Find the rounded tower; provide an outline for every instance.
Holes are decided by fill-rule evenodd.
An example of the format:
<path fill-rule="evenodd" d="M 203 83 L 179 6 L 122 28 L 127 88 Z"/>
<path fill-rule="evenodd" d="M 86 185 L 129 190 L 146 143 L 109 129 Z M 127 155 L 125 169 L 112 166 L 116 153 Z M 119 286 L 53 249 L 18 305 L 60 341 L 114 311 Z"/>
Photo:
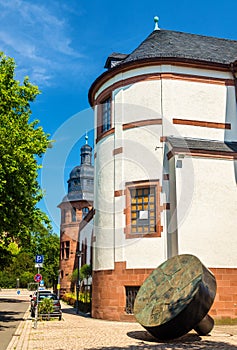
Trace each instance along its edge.
<path fill-rule="evenodd" d="M 232 75 L 230 68 L 236 57 L 237 41 L 214 38 L 160 29 L 156 16 L 154 30 L 138 47 L 129 54 L 113 53 L 107 58 L 105 65 L 106 70 L 92 84 L 89 91 L 89 102 L 94 109 L 95 121 L 95 195 L 93 277 L 92 317 L 113 320 L 133 320 L 133 304 L 137 291 L 151 271 L 168 258 L 177 254 L 187 252 L 203 252 L 200 258 L 208 262 L 209 266 L 219 266 L 219 255 L 210 257 L 210 250 L 205 250 L 202 243 L 215 232 L 222 244 L 217 245 L 216 251 L 225 246 L 222 223 L 217 225 L 213 219 L 211 230 L 207 214 L 212 217 L 214 208 L 222 216 L 222 207 L 215 205 L 221 201 L 211 202 L 212 194 L 216 193 L 211 176 L 209 183 L 207 177 L 207 163 L 211 173 L 219 173 L 215 158 L 219 152 L 227 158 L 228 154 L 224 141 L 236 140 L 237 134 L 235 88 L 236 77 Z M 198 183 L 201 198 L 206 191 L 200 186 L 204 183 L 212 190 L 204 203 L 198 202 L 198 195 L 193 199 L 194 186 L 191 179 L 200 179 Z M 205 236 L 200 241 L 200 221 L 205 220 Z M 219 180 L 225 189 L 224 174 Z M 205 157 L 205 165 L 201 163 L 200 157 Z M 202 212 L 202 218 L 196 216 L 198 212 Z M 228 191 L 230 196 L 237 190 Z M 220 167 L 227 168 L 227 162 Z M 225 214 L 230 217 L 231 210 Z M 231 218 L 224 222 L 233 222 Z M 224 257 L 222 263 L 226 266 Z"/>
<path fill-rule="evenodd" d="M 86 134 L 86 143 L 80 148 L 80 157 L 81 161 L 80 165 L 74 167 L 70 173 L 68 181 L 68 192 L 59 205 L 61 212 L 60 239 L 60 289 L 61 295 L 74 289 L 74 283 L 72 283 L 71 278 L 74 269 L 77 268 L 77 258 L 76 254 L 79 249 L 79 227 L 80 223 L 87 214 L 93 207 L 94 189 L 94 168 L 92 164 L 92 147 L 87 144 L 88 138 Z"/>

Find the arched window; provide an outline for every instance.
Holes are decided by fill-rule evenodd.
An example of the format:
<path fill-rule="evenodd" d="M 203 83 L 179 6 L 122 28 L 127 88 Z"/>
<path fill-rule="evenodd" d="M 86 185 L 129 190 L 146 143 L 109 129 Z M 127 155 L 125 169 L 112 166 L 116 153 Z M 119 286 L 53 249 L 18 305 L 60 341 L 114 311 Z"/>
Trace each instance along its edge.
<path fill-rule="evenodd" d="M 72 222 L 76 222 L 76 209 L 74 206 L 71 211 L 72 218 Z"/>
<path fill-rule="evenodd" d="M 61 260 L 69 259 L 70 249 L 70 241 L 63 241 L 65 242 L 61 242 Z"/>
<path fill-rule="evenodd" d="M 90 208 L 86 207 L 82 209 L 82 216 L 83 218 L 88 214 L 89 210 L 89 209 Z"/>
<path fill-rule="evenodd" d="M 63 209 L 61 211 L 61 222 L 62 224 L 65 223 L 66 219 L 66 211 L 67 210 Z"/>

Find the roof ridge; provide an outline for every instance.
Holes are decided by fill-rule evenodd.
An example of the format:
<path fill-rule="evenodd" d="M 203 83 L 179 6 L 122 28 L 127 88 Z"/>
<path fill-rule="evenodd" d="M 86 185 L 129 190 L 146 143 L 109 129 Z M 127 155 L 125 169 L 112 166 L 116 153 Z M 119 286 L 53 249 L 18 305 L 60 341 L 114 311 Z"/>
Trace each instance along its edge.
<path fill-rule="evenodd" d="M 208 62 L 212 62 L 224 64 L 229 64 L 237 59 L 237 40 L 228 39 L 202 35 L 169 30 L 163 29 L 152 31 L 125 59 L 120 61 L 118 65 L 121 65 L 128 62 L 141 60 L 151 58 L 165 58 L 169 57 L 178 58 L 182 57 L 187 59 Z"/>
<path fill-rule="evenodd" d="M 232 39 L 217 37 L 211 35 L 211 36 L 206 35 L 202 34 L 191 33 L 187 32 L 172 30 L 164 29 L 160 29 L 160 31 L 170 32 L 180 34 L 188 35 L 192 36 L 196 36 L 204 38 L 219 40 L 229 41 L 233 42 L 237 42 L 237 38 L 236 40 Z M 153 30 L 153 32 L 151 32 L 151 34 L 156 31 Z"/>

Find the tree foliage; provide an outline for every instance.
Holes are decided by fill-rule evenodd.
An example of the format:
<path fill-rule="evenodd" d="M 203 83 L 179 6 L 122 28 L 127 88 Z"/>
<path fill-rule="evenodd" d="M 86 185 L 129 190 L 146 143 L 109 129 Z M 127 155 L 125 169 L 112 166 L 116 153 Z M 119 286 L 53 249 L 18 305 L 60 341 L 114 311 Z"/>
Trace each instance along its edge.
<path fill-rule="evenodd" d="M 87 280 L 92 274 L 92 266 L 88 264 L 85 264 L 81 267 L 80 272 L 80 278 L 82 279 L 86 278 Z"/>
<path fill-rule="evenodd" d="M 45 133 L 37 120 L 32 120 L 31 102 L 32 104 L 40 92 L 37 86 L 33 85 L 26 76 L 22 84 L 15 77 L 16 65 L 13 58 L 7 57 L 0 52 L 0 263 L 1 267 L 0 276 L 0 287 L 16 287 L 16 279 L 19 278 L 20 287 L 26 287 L 29 282 L 33 282 L 33 277 L 37 271 L 35 267 L 35 254 L 41 254 L 45 256 L 44 266 L 41 272 L 49 287 L 57 280 L 59 261 L 59 237 L 51 231 L 51 227 L 48 217 L 37 207 L 37 203 L 42 199 L 43 193 L 37 181 L 40 159 L 50 145 L 49 135 Z"/>
<path fill-rule="evenodd" d="M 49 144 L 48 136 L 38 124 L 37 120 L 30 122 L 31 113 L 30 103 L 34 101 L 39 92 L 38 87 L 30 83 L 28 78 L 26 77 L 21 85 L 15 78 L 15 70 L 16 66 L 14 60 L 0 53 L 0 160 L 0 240 L 18 239 L 23 241 L 28 239 L 31 231 L 35 231 L 35 226 L 43 222 L 47 222 L 47 217 L 36 205 L 43 195 L 37 180 L 39 166 L 37 159 L 43 155 Z"/>
<path fill-rule="evenodd" d="M 58 235 L 48 230 L 48 229 L 44 227 L 40 230 L 32 233 L 31 236 L 30 253 L 31 251 L 35 257 L 38 253 L 44 256 L 44 259 L 42 271 L 43 278 L 47 286 L 51 286 L 57 282 L 59 270 L 59 260 L 60 240 Z"/>
<path fill-rule="evenodd" d="M 79 273 L 80 280 L 88 279 L 91 275 L 92 277 L 92 266 L 88 264 L 85 264 L 80 268 Z M 74 269 L 72 274 L 71 276 L 71 280 L 74 284 L 75 283 L 77 282 L 78 274 L 78 268 Z"/>
<path fill-rule="evenodd" d="M 19 278 L 19 286 L 22 288 L 26 288 L 28 284 L 34 282 L 34 276 L 37 272 L 35 265 L 35 257 L 38 253 L 44 255 L 44 260 L 43 267 L 40 271 L 47 287 L 51 287 L 56 285 L 57 281 L 59 265 L 59 254 L 60 240 L 57 234 L 50 232 L 43 226 L 42 229 L 31 233 L 30 239 L 27 245 L 23 245 L 21 248 L 13 250 L 11 246 L 11 250 L 4 248 L 0 249 L 0 253 L 2 252 L 5 257 L 4 264 L 0 273 L 0 287 L 5 288 L 15 288 L 17 278 Z M 0 263 L 1 261 L 1 254 L 0 256 Z"/>

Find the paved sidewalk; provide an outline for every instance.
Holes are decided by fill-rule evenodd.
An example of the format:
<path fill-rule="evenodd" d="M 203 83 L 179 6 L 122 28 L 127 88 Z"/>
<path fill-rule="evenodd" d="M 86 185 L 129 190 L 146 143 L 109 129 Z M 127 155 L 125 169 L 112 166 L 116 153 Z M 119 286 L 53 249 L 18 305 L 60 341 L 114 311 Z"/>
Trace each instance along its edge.
<path fill-rule="evenodd" d="M 33 328 L 34 324 L 30 317 L 29 311 L 26 312 L 24 319 L 19 326 L 14 336 L 7 349 L 8 350 L 107 350 L 154 350 L 158 349 L 165 350 L 178 350 L 189 349 L 214 350 L 218 349 L 225 350 L 237 350 L 237 326 L 215 326 L 210 336 L 200 337 L 194 331 L 180 339 L 174 341 L 164 342 L 160 342 L 151 336 L 137 323 L 114 322 L 108 321 L 98 320 L 81 316 L 76 314 L 75 309 L 67 305 L 62 304 L 63 312 L 63 320 L 38 321 L 37 329 Z"/>

